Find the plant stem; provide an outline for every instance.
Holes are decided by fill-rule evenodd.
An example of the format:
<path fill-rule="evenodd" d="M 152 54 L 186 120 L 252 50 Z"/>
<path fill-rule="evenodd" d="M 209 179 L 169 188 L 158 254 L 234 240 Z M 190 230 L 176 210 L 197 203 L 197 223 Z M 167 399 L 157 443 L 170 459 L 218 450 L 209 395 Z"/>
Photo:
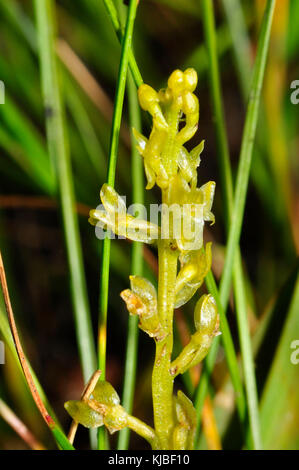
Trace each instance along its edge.
<path fill-rule="evenodd" d="M 173 317 L 175 294 L 175 285 L 177 270 L 177 253 L 170 249 L 169 240 L 161 239 L 158 246 L 159 268 L 158 297 L 158 309 L 162 330 L 166 335 L 164 339 L 156 342 L 156 351 L 155 360 L 152 377 L 152 388 L 155 428 L 160 444 L 160 448 L 165 450 L 171 448 L 171 438 L 174 425 L 173 418 L 173 378 L 169 373 L 173 344 Z"/>
<path fill-rule="evenodd" d="M 249 416 L 249 421 L 254 450 L 260 450 L 262 447 L 259 415 L 258 396 L 255 375 L 254 362 L 250 334 L 247 315 L 247 304 L 245 286 L 240 253 L 238 252 L 235 257 L 233 277 L 234 287 L 234 292 L 236 304 L 237 320 L 240 343 L 246 390 Z"/>
<path fill-rule="evenodd" d="M 265 10 L 262 27 L 259 39 L 257 55 L 254 68 L 250 97 L 246 117 L 242 141 L 234 205 L 232 213 L 228 202 L 229 213 L 231 211 L 231 223 L 228 238 L 228 245 L 225 264 L 220 286 L 220 300 L 224 311 L 226 310 L 229 298 L 231 277 L 234 265 L 238 274 L 238 281 L 235 275 L 235 292 L 238 297 L 237 303 L 238 325 L 240 329 L 243 365 L 246 372 L 246 387 L 248 402 L 251 407 L 249 411 L 255 448 L 260 448 L 259 428 L 257 416 L 257 394 L 255 382 L 249 330 L 246 312 L 246 302 L 243 275 L 238 247 L 244 212 L 253 146 L 257 123 L 260 95 L 264 74 L 273 14 L 275 4 L 275 0 L 268 0 Z M 203 374 L 197 393 L 197 413 L 201 410 L 208 387 L 208 378 Z M 214 341 L 206 362 L 206 368 L 210 374 L 216 359 L 219 341 Z M 227 203 L 230 197 L 225 193 Z M 243 292 L 236 292 L 242 288 Z M 235 255 L 237 260 L 235 265 Z"/>
<path fill-rule="evenodd" d="M 138 0 L 130 0 L 129 8 L 122 45 L 121 56 L 117 82 L 115 102 L 110 143 L 109 160 L 107 180 L 108 185 L 114 187 L 120 127 L 122 114 L 129 57 L 129 52 L 131 49 L 133 30 L 137 7 Z M 98 337 L 98 352 L 99 356 L 98 360 L 99 367 L 102 371 L 101 379 L 105 380 L 106 360 L 107 324 L 108 298 L 109 282 L 109 272 L 111 239 L 105 238 L 103 243 L 103 247 L 101 271 L 101 289 L 100 307 Z M 99 448 L 105 448 L 103 434 L 100 429 L 99 434 Z"/>
<path fill-rule="evenodd" d="M 273 15 L 275 4 L 275 0 L 268 0 L 266 6 L 259 39 L 256 59 L 254 67 L 253 78 L 246 115 L 241 147 L 234 202 L 234 208 L 232 216 L 232 221 L 229 232 L 225 263 L 220 286 L 223 291 L 224 305 L 228 302 L 235 253 L 239 240 L 241 232 L 245 205 L 251 162 L 258 118 L 259 104 L 267 57 Z"/>
<path fill-rule="evenodd" d="M 128 419 L 128 427 L 149 442 L 152 447 L 152 449 L 157 449 L 158 447 L 158 442 L 157 437 L 154 430 L 139 419 L 129 415 L 127 419 Z"/>
<path fill-rule="evenodd" d="M 54 10 L 52 0 L 34 1 L 37 23 L 42 85 L 46 115 L 46 122 L 48 146 L 50 156 L 54 165 L 61 200 L 62 214 L 70 274 L 72 298 L 74 309 L 76 333 L 84 379 L 86 382 L 96 369 L 96 359 L 91 321 L 84 270 L 78 223 L 75 207 L 75 199 L 69 151 L 63 116 L 64 112 L 59 83 L 58 70 L 55 51 Z"/>
<path fill-rule="evenodd" d="M 224 202 L 225 214 L 224 221 L 227 231 L 231 219 L 233 208 L 233 192 L 232 173 L 230 163 L 229 149 L 225 124 L 223 105 L 221 94 L 221 86 L 217 52 L 216 33 L 213 4 L 210 0 L 203 0 L 202 4 L 203 12 L 203 22 L 208 52 L 211 95 L 215 116 L 214 120 L 218 151 L 218 156 L 221 178 L 221 185 L 224 196 Z M 216 300 L 219 312 L 222 335 L 222 339 L 225 349 L 227 361 L 232 381 L 236 394 L 236 402 L 240 420 L 243 426 L 245 425 L 246 413 L 246 401 L 234 346 L 225 314 L 226 308 L 221 301 L 221 296 L 219 296 L 214 279 L 210 272 L 206 279 L 207 287 Z M 215 358 L 219 340 L 214 342 L 212 351 L 215 351 Z M 197 405 L 202 401 L 197 396 Z M 208 373 L 206 368 L 204 374 Z M 202 409 L 203 401 L 200 409 Z"/>
<path fill-rule="evenodd" d="M 134 390 L 136 379 L 137 356 L 138 344 L 138 316 L 129 316 L 128 321 L 128 330 L 127 339 L 126 358 L 124 374 L 124 385 L 122 403 L 123 406 L 130 415 L 132 412 L 133 406 Z M 133 204 L 143 204 L 144 201 L 143 162 L 135 145 L 132 134 L 132 193 Z M 130 126 L 141 132 L 141 122 L 140 113 L 136 91 L 132 76 L 129 73 L 127 86 L 128 90 L 130 121 Z M 139 242 L 133 242 L 132 251 L 132 261 L 131 274 L 142 276 L 143 272 L 143 244 Z M 128 427 L 119 432 L 118 449 L 126 450 L 128 448 L 130 432 Z"/>
<path fill-rule="evenodd" d="M 122 27 L 118 17 L 118 13 L 112 0 L 103 0 L 108 14 L 111 20 L 112 24 L 114 28 L 119 41 L 121 43 L 124 35 Z M 129 55 L 129 64 L 133 79 L 137 88 L 141 85 L 143 81 L 137 64 L 133 53 L 131 47 L 128 53 Z"/>
<path fill-rule="evenodd" d="M 209 70 L 211 94 L 213 105 L 213 109 L 215 128 L 217 143 L 217 147 L 219 154 L 219 160 L 221 184 L 225 195 L 224 214 L 224 221 L 229 217 L 229 206 L 233 206 L 233 187 L 229 151 L 225 125 L 223 105 L 221 97 L 221 90 L 219 69 L 218 65 L 217 42 L 216 31 L 214 17 L 214 9 L 212 0 L 202 0 L 203 23 L 204 29 L 205 41 L 207 46 L 209 61 Z"/>

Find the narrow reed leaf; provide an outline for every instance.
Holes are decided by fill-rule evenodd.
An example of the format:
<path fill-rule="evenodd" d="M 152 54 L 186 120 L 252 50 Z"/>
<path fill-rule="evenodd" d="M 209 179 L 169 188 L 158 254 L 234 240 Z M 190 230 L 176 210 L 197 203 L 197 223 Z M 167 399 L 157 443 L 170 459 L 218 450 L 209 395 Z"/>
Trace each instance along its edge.
<path fill-rule="evenodd" d="M 263 392 L 261 402 L 261 424 L 262 436 L 265 448 L 276 450 L 298 449 L 299 442 L 298 431 L 298 423 L 299 397 L 297 392 L 299 384 L 298 366 L 299 362 L 299 318 L 298 314 L 299 304 L 299 277 L 297 274 L 297 280 L 295 284 L 290 306 L 286 317 L 285 322 L 266 383 Z M 284 313 L 280 308 L 280 314 Z"/>
<path fill-rule="evenodd" d="M 227 180 L 224 187 L 227 211 L 231 222 L 228 240 L 228 247 L 231 243 L 230 260 L 228 256 L 229 250 L 227 250 L 227 255 L 220 286 L 220 299 L 222 306 L 226 310 L 229 297 L 230 282 L 232 273 L 235 253 L 237 250 L 235 266 L 239 278 L 235 274 L 235 290 L 237 297 L 237 309 L 239 329 L 241 340 L 242 356 L 244 363 L 246 388 L 250 407 L 249 412 L 255 449 L 261 447 L 258 413 L 258 405 L 249 330 L 247 321 L 245 292 L 240 255 L 238 245 L 242 222 L 247 189 L 254 139 L 257 123 L 260 94 L 263 80 L 275 1 L 268 1 L 264 15 L 263 23 L 260 35 L 256 60 L 253 75 L 253 80 L 251 88 L 251 97 L 248 107 L 242 141 L 234 207 L 232 212 L 232 190 L 231 177 Z M 214 85 L 212 89 L 214 100 L 217 104 L 221 96 L 219 92 L 220 82 L 218 78 L 218 74 L 216 58 L 215 31 L 213 16 L 213 4 L 208 0 L 203 0 L 203 7 L 204 19 L 206 27 L 206 35 L 210 48 L 210 53 L 215 60 L 211 60 L 211 75 Z M 207 380 L 203 380 L 199 386 L 197 396 L 197 403 L 202 406 L 204 397 L 207 390 Z M 221 139 L 226 137 L 221 131 L 224 126 L 224 119 L 222 110 L 218 103 L 219 115 L 221 124 L 218 133 L 218 140 L 221 146 Z M 217 343 L 213 343 L 208 361 L 210 368 L 216 359 Z M 231 240 L 232 227 L 237 227 L 240 232 Z M 238 408 L 243 414 L 243 405 L 239 404 Z M 220 156 L 226 158 L 225 150 Z M 200 412 L 199 405 L 196 412 Z M 240 205 L 240 196 L 243 200 Z M 235 369 L 238 364 L 235 360 Z M 228 148 L 226 143 L 224 150 Z M 247 159 L 247 165 L 243 164 Z M 236 214 L 238 207 L 240 211 Z"/>
<path fill-rule="evenodd" d="M 223 304 L 227 303 L 229 296 L 232 273 L 235 253 L 240 237 L 243 219 L 252 155 L 256 131 L 261 92 L 263 81 L 267 56 L 273 15 L 275 4 L 275 0 L 268 0 L 266 5 L 261 29 L 259 38 L 256 58 L 253 73 L 253 75 L 242 140 L 239 162 L 234 200 L 234 208 L 229 231 L 226 255 L 226 259 L 219 289 L 223 290 Z"/>
<path fill-rule="evenodd" d="M 114 187 L 118 148 L 120 127 L 123 107 L 129 59 L 131 48 L 133 31 L 138 1 L 136 0 L 130 0 L 125 30 L 122 45 L 121 56 L 116 89 L 115 103 L 110 141 L 109 161 L 108 165 L 107 184 L 112 187 Z M 111 239 L 105 238 L 103 244 L 102 260 L 101 265 L 100 306 L 98 336 L 98 363 L 99 367 L 102 371 L 102 375 L 101 379 L 105 380 L 106 364 L 107 318 L 108 304 L 109 274 Z M 105 444 L 102 433 L 100 430 L 99 437 L 99 448 L 105 448 Z"/>
<path fill-rule="evenodd" d="M 112 0 L 104 0 L 105 7 L 110 18 L 120 43 L 122 42 L 123 38 L 123 30 L 119 19 L 117 10 Z M 142 82 L 142 78 L 135 58 L 131 48 L 130 48 L 128 52 L 129 59 L 129 64 L 130 68 L 136 87 L 140 86 Z"/>
<path fill-rule="evenodd" d="M 134 391 L 136 379 L 137 358 L 138 344 L 138 316 L 129 316 L 128 321 L 128 328 L 124 377 L 122 404 L 129 414 L 132 414 L 133 407 Z M 131 162 L 132 172 L 132 203 L 144 204 L 144 184 L 142 160 L 136 147 L 133 134 L 131 134 L 132 144 L 132 148 L 131 152 L 132 158 Z M 129 120 L 131 129 L 133 128 L 141 132 L 141 119 L 137 96 L 132 76 L 129 74 L 127 82 L 128 95 L 130 119 Z M 143 276 L 143 243 L 133 242 L 132 250 L 131 273 L 134 275 Z M 118 447 L 119 450 L 127 450 L 129 445 L 130 431 L 128 427 L 119 432 Z"/>
<path fill-rule="evenodd" d="M 37 24 L 42 86 L 46 119 L 46 127 L 49 153 L 54 165 L 61 202 L 62 214 L 70 273 L 70 280 L 77 338 L 84 379 L 86 382 L 96 368 L 96 359 L 85 277 L 77 216 L 75 209 L 75 199 L 69 151 L 64 121 L 64 114 L 55 49 L 55 33 L 54 4 L 52 0 L 41 2 L 37 0 L 34 2 Z"/>

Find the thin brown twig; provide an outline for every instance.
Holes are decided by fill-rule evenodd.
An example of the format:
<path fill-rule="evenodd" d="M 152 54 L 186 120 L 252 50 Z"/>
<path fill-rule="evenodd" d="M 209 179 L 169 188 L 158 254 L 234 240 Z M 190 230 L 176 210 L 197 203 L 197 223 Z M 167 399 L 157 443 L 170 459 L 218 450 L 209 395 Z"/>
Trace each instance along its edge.
<path fill-rule="evenodd" d="M 99 379 L 101 374 L 101 370 L 96 370 L 86 385 L 83 391 L 81 396 L 81 400 L 84 401 L 88 400 L 94 389 Z M 69 441 L 73 444 L 78 427 L 78 422 L 74 420 L 73 420 L 71 424 L 68 436 Z"/>
<path fill-rule="evenodd" d="M 0 414 L 7 423 L 21 438 L 32 450 L 45 450 L 45 448 L 36 438 L 33 434 L 27 427 L 20 419 L 8 406 L 1 398 L 0 401 Z"/>

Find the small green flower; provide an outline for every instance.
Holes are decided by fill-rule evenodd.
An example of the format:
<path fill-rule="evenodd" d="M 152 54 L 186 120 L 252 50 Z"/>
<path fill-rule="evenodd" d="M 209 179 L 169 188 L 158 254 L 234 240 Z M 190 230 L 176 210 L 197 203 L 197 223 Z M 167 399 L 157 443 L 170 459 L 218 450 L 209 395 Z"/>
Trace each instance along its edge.
<path fill-rule="evenodd" d="M 157 307 L 157 296 L 155 287 L 145 278 L 138 276 L 130 276 L 131 289 L 127 289 L 121 292 L 122 299 L 126 302 L 127 308 L 130 314 L 139 316 L 139 327 L 151 337 L 162 339 L 163 335 L 159 319 Z"/>
<path fill-rule="evenodd" d="M 158 226 L 144 220 L 134 217 L 127 213 L 126 206 L 123 200 L 111 186 L 104 184 L 102 187 L 100 194 L 101 199 L 104 209 L 99 209 L 91 210 L 89 221 L 91 224 L 106 230 L 109 230 L 120 236 L 125 237 L 131 240 L 146 243 L 152 243 L 158 239 L 159 233 Z"/>
<path fill-rule="evenodd" d="M 214 337 L 220 334 L 219 331 L 219 320 L 216 303 L 213 297 L 210 295 L 203 295 L 196 304 L 194 315 L 194 320 L 196 329 L 196 333 L 192 335 L 189 343 L 185 347 L 178 357 L 171 363 L 170 371 L 171 375 L 175 376 L 183 373 L 203 360 L 210 348 Z"/>

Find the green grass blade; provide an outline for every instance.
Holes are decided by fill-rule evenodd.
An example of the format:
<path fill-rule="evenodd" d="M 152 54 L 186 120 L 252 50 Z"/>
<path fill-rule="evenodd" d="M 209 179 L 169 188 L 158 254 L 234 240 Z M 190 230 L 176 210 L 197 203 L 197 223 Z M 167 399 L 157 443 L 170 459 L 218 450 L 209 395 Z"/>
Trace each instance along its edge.
<path fill-rule="evenodd" d="M 229 27 L 232 38 L 233 49 L 238 73 L 243 95 L 247 97 L 250 84 L 249 77 L 251 77 L 252 70 L 250 58 L 251 54 L 249 38 L 246 32 L 246 27 L 245 20 L 240 2 L 239 0 L 223 0 L 222 4 Z"/>
<path fill-rule="evenodd" d="M 66 85 L 66 102 L 79 132 L 83 143 L 85 147 L 91 163 L 99 178 L 104 178 L 106 171 L 106 160 L 104 151 L 86 110 L 80 98 L 77 94 L 70 78 L 69 78 L 66 73 L 64 74 Z"/>
<path fill-rule="evenodd" d="M 128 413 L 132 414 L 133 407 L 134 391 L 136 379 L 137 356 L 138 344 L 138 317 L 129 316 L 128 323 L 128 328 L 126 354 L 124 377 L 124 384 L 122 404 Z M 133 204 L 144 204 L 144 190 L 143 163 L 135 144 L 133 134 L 131 135 L 132 141 L 132 194 Z M 140 112 L 136 90 L 132 77 L 128 75 L 128 94 L 130 117 L 130 127 L 136 129 L 141 133 L 141 121 Z M 138 242 L 133 242 L 132 249 L 132 263 L 131 271 L 132 275 L 143 276 L 143 244 Z M 128 427 L 119 432 L 118 447 L 119 450 L 128 450 L 130 432 Z"/>
<path fill-rule="evenodd" d="M 132 186 L 132 200 L 133 204 L 144 204 L 144 188 L 143 163 L 137 150 L 134 136 L 131 129 L 134 128 L 141 132 L 141 117 L 137 94 L 132 73 L 127 76 L 127 87 L 129 111 L 129 120 L 131 132 L 131 136 L 132 148 L 131 153 L 132 157 L 131 164 Z M 134 392 L 136 380 L 137 357 L 138 345 L 138 318 L 129 316 L 128 321 L 128 325 L 124 379 L 122 404 L 128 413 L 132 415 L 133 407 Z M 133 242 L 132 247 L 131 274 L 143 276 L 143 243 Z M 129 445 L 130 433 L 129 427 L 119 432 L 117 447 L 120 450 L 127 450 Z M 125 20 L 126 16 L 125 7 L 121 2 L 117 2 L 117 7 L 122 25 L 125 24 Z"/>
<path fill-rule="evenodd" d="M 266 64 L 273 15 L 275 4 L 275 0 L 268 0 L 266 6 L 258 44 L 257 54 L 254 67 L 253 77 L 247 110 L 242 140 L 234 201 L 234 208 L 232 216 L 232 222 L 229 231 L 225 264 L 221 280 L 220 289 L 223 290 L 223 296 L 224 304 L 228 302 L 234 260 L 235 252 L 238 245 L 242 226 L 249 177 L 253 148 L 256 131 L 261 92 Z"/>
<path fill-rule="evenodd" d="M 266 5 L 253 74 L 253 80 L 244 128 L 236 186 L 235 199 L 228 239 L 226 259 L 220 285 L 221 297 L 225 306 L 228 301 L 230 285 L 230 277 L 234 269 L 234 289 L 239 333 L 248 404 L 250 425 L 254 448 L 259 450 L 262 446 L 259 421 L 258 400 L 253 358 L 247 314 L 247 303 L 240 254 L 238 247 L 244 212 L 252 155 L 254 138 L 256 133 L 260 96 L 264 75 L 275 1 L 269 0 Z"/>
<path fill-rule="evenodd" d="M 123 32 L 119 18 L 117 10 L 112 0 L 104 0 L 104 3 L 118 38 L 121 44 L 123 38 Z M 128 53 L 129 56 L 129 63 L 130 69 L 136 85 L 136 88 L 140 86 L 142 82 L 142 78 L 135 58 L 131 48 Z"/>
<path fill-rule="evenodd" d="M 224 195 L 224 199 L 225 215 L 224 219 L 226 228 L 231 217 L 233 205 L 233 187 L 228 144 L 225 126 L 223 106 L 221 96 L 220 74 L 219 73 L 217 51 L 216 33 L 214 17 L 213 4 L 210 0 L 203 0 L 202 3 L 205 38 L 208 50 L 211 93 L 215 119 L 215 129 L 217 142 L 222 188 Z M 221 324 L 222 338 L 225 349 L 229 369 L 236 394 L 236 399 L 240 420 L 244 427 L 246 405 L 238 363 L 228 323 L 225 315 L 226 305 L 222 303 L 221 295 L 218 294 L 215 282 L 211 273 L 207 277 L 207 287 L 216 300 L 219 311 Z M 198 391 L 198 395 L 196 399 L 198 418 L 200 417 L 202 407 L 205 394 L 203 389 L 207 392 L 208 379 L 206 376 Z M 208 368 L 205 369 L 207 373 L 212 370 L 213 364 L 216 358 L 219 340 L 217 339 L 209 356 Z M 199 419 L 198 420 L 198 431 L 199 429 Z"/>
<path fill-rule="evenodd" d="M 243 368 L 247 399 L 250 429 L 252 434 L 253 446 L 255 450 L 260 450 L 262 446 L 259 416 L 258 397 L 255 374 L 253 354 L 247 315 L 247 304 L 244 279 L 241 260 L 239 251 L 237 252 L 235 257 L 233 277 L 236 306 L 238 328 Z"/>
<path fill-rule="evenodd" d="M 55 52 L 54 7 L 52 0 L 41 2 L 37 0 L 34 2 L 38 32 L 42 87 L 44 99 L 44 105 L 46 112 L 46 125 L 49 153 L 54 164 L 61 200 L 62 214 L 70 273 L 70 279 L 75 318 L 75 324 L 80 357 L 85 383 L 96 369 L 96 359 L 93 336 L 84 271 L 77 216 L 75 209 L 75 201 L 69 152 L 63 117 L 63 106 L 60 91 L 58 72 Z"/>
<path fill-rule="evenodd" d="M 17 107 L 6 92 L 6 99 L 5 106 L 0 106 L 0 117 L 2 121 L 2 133 L 0 137 L 0 145 L 7 149 L 12 158 L 17 161 L 22 169 L 38 187 L 48 194 L 53 195 L 55 191 L 55 180 L 53 176 L 53 172 L 45 149 L 43 145 L 41 137 L 30 121 Z M 21 148 L 20 159 L 18 159 L 18 152 L 16 148 L 19 144 Z"/>
<path fill-rule="evenodd" d="M 213 104 L 213 110 L 217 143 L 217 147 L 219 154 L 219 159 L 221 183 L 225 197 L 225 209 L 224 220 L 230 219 L 229 208 L 233 206 L 233 187 L 228 144 L 225 127 L 223 106 L 221 96 L 220 76 L 219 72 L 217 50 L 217 42 L 215 26 L 213 4 L 211 0 L 202 0 L 203 23 L 204 29 L 205 39 L 208 51 L 209 61 L 209 68 L 211 93 Z"/>
<path fill-rule="evenodd" d="M 115 180 L 115 176 L 118 148 L 120 128 L 122 113 L 129 59 L 129 54 L 131 49 L 133 30 L 137 7 L 137 0 L 131 0 L 130 3 L 122 45 L 121 56 L 116 91 L 115 102 L 110 143 L 107 183 L 113 187 Z M 107 322 L 108 301 L 109 279 L 110 250 L 111 246 L 111 239 L 105 238 L 103 244 L 103 248 L 101 270 L 101 284 L 100 288 L 101 292 L 100 303 L 99 326 L 98 339 L 99 368 L 103 371 L 101 378 L 104 379 L 106 367 L 106 344 Z M 105 448 L 105 444 L 102 431 L 99 434 L 99 448 Z"/>
<path fill-rule="evenodd" d="M 298 425 L 299 413 L 299 397 L 298 393 L 299 379 L 298 369 L 299 347 L 299 276 L 297 276 L 297 280 L 289 309 L 280 339 L 262 397 L 261 402 L 261 426 L 264 445 L 266 449 L 286 450 L 294 449 L 298 449 L 299 443 Z M 280 310 L 280 314 L 285 313 Z"/>
<path fill-rule="evenodd" d="M 229 282 L 221 279 L 220 290 L 220 301 L 225 311 L 228 303 L 231 277 L 232 273 L 235 253 L 237 250 L 237 255 L 235 263 L 235 288 L 239 329 L 241 337 L 241 344 L 247 394 L 249 398 L 250 411 L 250 420 L 255 447 L 260 448 L 260 434 L 259 429 L 257 396 L 249 331 L 247 319 L 247 307 L 241 261 L 238 245 L 239 235 L 235 240 L 231 254 Z M 213 17 L 212 3 L 207 0 L 203 0 L 203 8 L 206 36 L 209 47 L 212 90 L 212 94 L 217 116 L 216 124 L 219 129 L 217 134 L 219 147 L 223 147 L 220 156 L 223 160 L 222 167 L 226 172 L 224 186 L 226 205 L 226 211 L 232 221 L 232 225 L 236 223 L 235 206 L 232 212 L 232 188 L 229 162 L 226 152 L 227 148 L 226 135 L 224 129 L 224 120 L 221 105 L 220 84 L 217 63 L 217 54 L 214 22 Z M 254 71 L 254 77 L 251 92 L 252 98 L 249 103 L 242 142 L 239 169 L 239 174 L 244 164 L 244 159 L 251 161 L 254 137 L 257 123 L 259 99 L 264 73 L 273 13 L 275 2 L 268 2 L 265 12 Z M 199 413 L 203 404 L 203 400 L 208 388 L 208 381 L 206 377 L 200 384 L 197 393 L 197 412 Z M 217 342 L 215 342 L 207 359 L 208 368 L 210 372 L 216 358 L 217 350 Z M 237 206 L 240 196 L 240 182 L 238 177 L 235 200 Z M 246 197 L 247 187 L 242 186 L 241 190 L 245 189 L 243 196 L 243 211 Z M 243 212 L 239 215 L 240 231 L 243 217 Z M 250 161 L 247 170 L 247 184 L 249 177 Z M 226 260 L 223 276 L 228 269 Z M 240 181 L 244 184 L 245 177 Z M 246 176 L 243 170 L 242 177 Z"/>

